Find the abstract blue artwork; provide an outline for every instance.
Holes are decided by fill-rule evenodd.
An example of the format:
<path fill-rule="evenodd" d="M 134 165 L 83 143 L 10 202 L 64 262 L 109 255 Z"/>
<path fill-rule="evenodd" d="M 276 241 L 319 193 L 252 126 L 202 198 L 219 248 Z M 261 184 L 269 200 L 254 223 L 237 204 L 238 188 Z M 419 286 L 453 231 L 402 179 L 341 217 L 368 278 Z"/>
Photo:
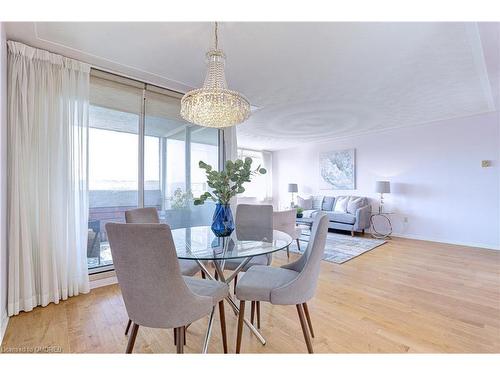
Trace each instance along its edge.
<path fill-rule="evenodd" d="M 342 150 L 320 153 L 320 189 L 327 190 L 351 190 L 355 189 L 355 149 L 350 149 L 346 150 Z"/>

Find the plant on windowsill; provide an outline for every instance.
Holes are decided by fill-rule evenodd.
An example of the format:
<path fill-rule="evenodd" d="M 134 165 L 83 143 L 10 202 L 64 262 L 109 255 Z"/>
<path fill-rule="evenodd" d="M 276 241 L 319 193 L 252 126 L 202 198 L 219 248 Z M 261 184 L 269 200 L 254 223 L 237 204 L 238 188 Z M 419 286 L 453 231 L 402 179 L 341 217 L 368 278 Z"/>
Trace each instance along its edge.
<path fill-rule="evenodd" d="M 219 172 L 209 165 L 202 161 L 199 162 L 199 167 L 205 170 L 207 178 L 207 184 L 209 188 L 213 189 L 211 192 L 207 191 L 194 200 L 194 205 L 202 205 L 208 198 L 216 202 L 216 209 L 213 216 L 212 230 L 217 237 L 225 237 L 230 235 L 234 229 L 234 223 L 230 205 L 229 205 L 231 198 L 246 191 L 242 184 L 247 182 L 251 182 L 251 177 L 265 174 L 267 171 L 259 165 L 256 169 L 252 170 L 252 159 L 248 157 L 243 160 L 239 159 L 234 161 L 228 160 L 225 164 L 224 170 Z"/>
<path fill-rule="evenodd" d="M 193 196 L 190 190 L 187 190 L 185 193 L 181 188 L 177 188 L 169 199 L 171 202 L 171 208 L 176 210 L 189 208 L 189 206 L 193 198 Z"/>
<path fill-rule="evenodd" d="M 304 212 L 303 208 L 297 206 L 296 210 L 297 212 L 296 217 L 298 218 L 302 218 L 303 216 L 303 210 Z"/>

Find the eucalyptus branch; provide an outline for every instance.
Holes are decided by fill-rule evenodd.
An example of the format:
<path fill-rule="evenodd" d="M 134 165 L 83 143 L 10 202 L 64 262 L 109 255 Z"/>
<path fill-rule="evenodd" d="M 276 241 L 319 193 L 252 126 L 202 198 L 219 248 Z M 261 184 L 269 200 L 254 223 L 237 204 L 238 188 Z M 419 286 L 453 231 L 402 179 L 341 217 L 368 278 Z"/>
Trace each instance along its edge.
<path fill-rule="evenodd" d="M 211 166 L 202 161 L 199 162 L 199 167 L 205 170 L 207 178 L 207 186 L 213 190 L 210 192 L 205 192 L 193 201 L 195 205 L 201 205 L 208 199 L 223 204 L 228 204 L 232 197 L 245 191 L 243 184 L 247 182 L 251 182 L 251 176 L 263 175 L 267 173 L 266 169 L 259 165 L 255 170 L 251 168 L 252 162 L 252 158 L 246 157 L 244 160 L 238 159 L 233 162 L 229 160 L 225 163 L 225 167 L 223 171 L 217 171 Z"/>

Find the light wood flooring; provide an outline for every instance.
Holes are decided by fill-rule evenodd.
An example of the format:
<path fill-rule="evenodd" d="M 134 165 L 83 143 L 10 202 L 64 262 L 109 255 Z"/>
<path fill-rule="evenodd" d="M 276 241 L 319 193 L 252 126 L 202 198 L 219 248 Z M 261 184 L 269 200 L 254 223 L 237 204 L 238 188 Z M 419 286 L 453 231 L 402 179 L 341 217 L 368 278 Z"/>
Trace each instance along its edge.
<path fill-rule="evenodd" d="M 319 353 L 424 352 L 500 352 L 500 252 L 474 248 L 397 238 L 340 266 L 323 261 L 316 297 L 308 303 L 316 336 L 313 340 L 314 351 Z M 51 347 L 64 352 L 83 353 L 124 353 L 127 341 L 124 333 L 127 317 L 119 287 L 112 285 L 92 290 L 89 294 L 72 298 L 57 305 L 52 304 L 11 318 L 2 345 L 3 352 L 18 348 Z M 242 345 L 242 353 L 307 353 L 295 306 L 273 306 L 262 302 L 262 333 L 268 340 L 264 347 L 245 327 Z M 175 353 L 172 330 L 149 329 L 140 327 L 134 352 L 147 353 Z M 208 318 L 199 321 L 188 327 L 186 353 L 200 353 Z M 226 304 L 229 350 L 234 353 L 237 318 Z M 209 348 L 210 353 L 221 353 L 220 327 L 217 315 Z M 275 256 L 273 265 L 280 265 L 287 261 L 284 251 Z"/>

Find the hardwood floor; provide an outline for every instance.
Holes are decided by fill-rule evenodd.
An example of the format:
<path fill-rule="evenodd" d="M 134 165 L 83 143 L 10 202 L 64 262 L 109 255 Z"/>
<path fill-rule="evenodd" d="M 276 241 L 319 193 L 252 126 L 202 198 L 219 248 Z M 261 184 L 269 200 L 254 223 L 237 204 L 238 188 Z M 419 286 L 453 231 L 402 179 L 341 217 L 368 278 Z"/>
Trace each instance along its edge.
<path fill-rule="evenodd" d="M 393 239 L 388 243 L 342 265 L 323 262 L 316 297 L 308 303 L 315 334 L 312 345 L 316 353 L 385 352 L 500 352 L 500 252 L 496 251 L 405 239 Z M 127 317 L 118 285 L 113 285 L 92 290 L 89 294 L 72 298 L 57 305 L 52 304 L 11 318 L 2 346 L 3 352 L 18 348 L 50 347 L 64 352 L 107 353 L 124 353 L 127 343 L 124 333 Z M 273 306 L 262 302 L 261 331 L 268 341 L 264 347 L 244 328 L 241 353 L 307 353 L 295 306 Z M 175 353 L 173 330 L 149 329 L 140 327 L 134 352 L 147 353 Z M 200 353 L 208 318 L 191 324 L 187 332 L 185 353 Z M 237 318 L 226 304 L 226 316 L 229 352 L 235 352 Z M 222 352 L 219 324 L 215 321 L 209 352 Z M 286 251 L 276 254 L 273 266 L 286 263 Z M 245 311 L 250 315 L 250 303 Z M 298 255 L 291 253 L 291 261 Z"/>

